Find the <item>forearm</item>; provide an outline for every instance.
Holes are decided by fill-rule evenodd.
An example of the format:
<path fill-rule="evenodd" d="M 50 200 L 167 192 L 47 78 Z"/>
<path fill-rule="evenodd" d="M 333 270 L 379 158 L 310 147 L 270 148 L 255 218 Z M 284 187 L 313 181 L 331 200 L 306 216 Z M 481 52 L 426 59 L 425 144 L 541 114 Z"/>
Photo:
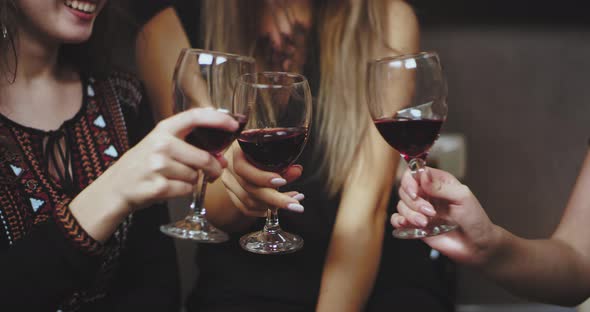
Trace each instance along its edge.
<path fill-rule="evenodd" d="M 386 214 L 383 210 L 373 218 L 357 224 L 346 229 L 334 229 L 323 273 L 317 311 L 361 311 L 365 304 L 371 292 L 379 266 L 381 256 L 384 227 Z"/>
<path fill-rule="evenodd" d="M 131 209 L 120 196 L 116 196 L 116 192 L 110 188 L 108 176 L 111 176 L 113 170 L 107 170 L 106 172 L 74 198 L 68 206 L 73 215 L 84 230 L 94 239 L 100 242 L 106 242 L 116 230 L 119 225 L 128 214 Z M 109 197 L 104 195 L 109 193 Z"/>
<path fill-rule="evenodd" d="M 572 306 L 580 303 L 587 298 L 590 293 L 590 263 L 580 254 L 566 242 L 557 238 L 541 240 L 529 240 L 518 237 L 499 227 L 499 246 L 488 262 L 480 266 L 483 272 L 513 293 L 538 301 L 555 304 Z"/>

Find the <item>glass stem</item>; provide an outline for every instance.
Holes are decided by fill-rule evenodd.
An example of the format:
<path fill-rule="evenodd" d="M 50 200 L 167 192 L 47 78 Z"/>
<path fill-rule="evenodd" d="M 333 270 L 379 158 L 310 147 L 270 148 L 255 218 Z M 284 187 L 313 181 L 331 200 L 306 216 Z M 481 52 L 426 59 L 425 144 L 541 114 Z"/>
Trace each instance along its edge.
<path fill-rule="evenodd" d="M 280 229 L 279 223 L 278 212 L 278 208 L 269 208 L 267 212 L 266 223 L 264 227 L 264 232 L 274 233 Z"/>
<path fill-rule="evenodd" d="M 207 176 L 201 169 L 199 172 L 199 178 L 197 182 L 194 187 L 191 205 L 190 206 L 192 212 L 189 217 L 190 218 L 195 221 L 205 219 L 206 214 L 206 210 L 203 204 L 207 187 Z"/>
<path fill-rule="evenodd" d="M 427 174 L 426 171 L 426 162 L 424 159 L 420 158 L 412 158 L 408 163 L 408 165 L 411 171 L 412 176 L 417 182 L 419 186 L 421 183 L 421 178 L 422 174 Z M 425 200 L 429 201 L 429 197 L 425 194 L 421 195 Z M 430 220 L 434 219 L 432 218 L 434 217 L 426 217 Z"/>
<path fill-rule="evenodd" d="M 420 185 L 420 181 L 421 175 L 425 170 L 426 162 L 421 158 L 412 158 L 408 163 L 412 175 Z"/>
<path fill-rule="evenodd" d="M 267 209 L 267 213 L 266 222 L 264 228 L 264 232 L 274 233 L 280 230 L 279 220 L 278 213 L 278 208 L 275 207 Z"/>

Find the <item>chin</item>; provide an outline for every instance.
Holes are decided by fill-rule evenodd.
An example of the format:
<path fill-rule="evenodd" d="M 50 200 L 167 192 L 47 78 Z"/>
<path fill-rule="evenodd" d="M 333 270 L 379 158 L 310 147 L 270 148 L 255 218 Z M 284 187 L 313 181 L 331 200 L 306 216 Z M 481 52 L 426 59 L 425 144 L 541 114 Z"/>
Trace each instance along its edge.
<path fill-rule="evenodd" d="M 65 44 L 80 44 L 85 42 L 89 40 L 91 36 L 92 35 L 79 35 L 75 36 L 69 36 L 61 39 L 60 41 Z"/>
<path fill-rule="evenodd" d="M 67 44 L 73 44 L 82 43 L 89 40 L 93 32 L 92 25 L 77 25 L 68 23 L 66 24 L 61 24 L 59 28 L 52 34 L 56 41 Z"/>

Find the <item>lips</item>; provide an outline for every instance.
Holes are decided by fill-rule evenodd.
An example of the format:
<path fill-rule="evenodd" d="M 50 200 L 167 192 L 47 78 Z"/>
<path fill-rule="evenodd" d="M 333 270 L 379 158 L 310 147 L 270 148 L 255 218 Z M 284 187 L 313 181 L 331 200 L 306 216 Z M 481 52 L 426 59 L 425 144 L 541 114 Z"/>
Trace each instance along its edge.
<path fill-rule="evenodd" d="M 96 10 L 97 8 L 97 4 L 89 1 L 67 0 L 64 1 L 64 2 L 66 6 L 73 9 L 83 13 L 89 14 L 93 14 Z"/>

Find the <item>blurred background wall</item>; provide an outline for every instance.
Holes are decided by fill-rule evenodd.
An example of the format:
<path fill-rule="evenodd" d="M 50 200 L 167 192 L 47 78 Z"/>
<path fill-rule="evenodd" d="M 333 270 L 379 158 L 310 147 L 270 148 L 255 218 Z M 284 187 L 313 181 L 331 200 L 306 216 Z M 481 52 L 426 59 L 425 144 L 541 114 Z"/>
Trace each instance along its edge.
<path fill-rule="evenodd" d="M 479 198 L 494 222 L 519 235 L 530 238 L 539 238 L 549 236 L 558 223 L 583 158 L 588 149 L 587 144 L 590 134 L 590 20 L 586 14 L 590 6 L 588 2 L 568 0 L 556 1 L 505 0 L 487 1 L 447 0 L 409 0 L 414 7 L 422 28 L 422 49 L 438 51 L 448 79 L 449 91 L 449 117 L 444 129 L 450 132 L 459 132 L 465 134 L 467 145 L 467 172 L 465 181 Z M 476 274 L 464 268 L 458 268 L 458 303 L 488 303 L 501 304 L 522 302 Z"/>

